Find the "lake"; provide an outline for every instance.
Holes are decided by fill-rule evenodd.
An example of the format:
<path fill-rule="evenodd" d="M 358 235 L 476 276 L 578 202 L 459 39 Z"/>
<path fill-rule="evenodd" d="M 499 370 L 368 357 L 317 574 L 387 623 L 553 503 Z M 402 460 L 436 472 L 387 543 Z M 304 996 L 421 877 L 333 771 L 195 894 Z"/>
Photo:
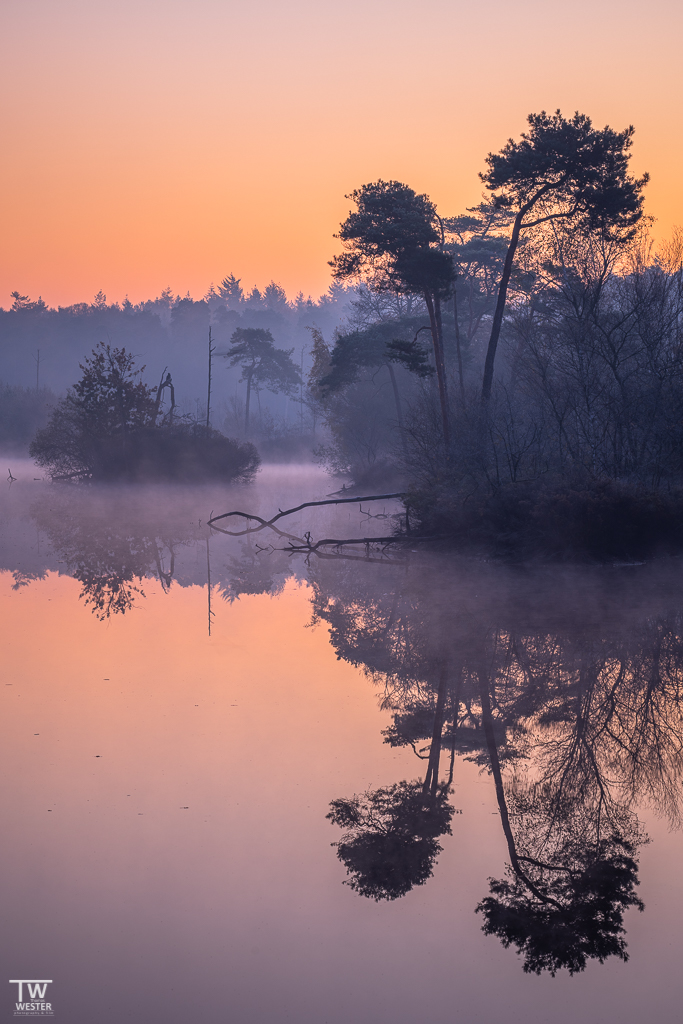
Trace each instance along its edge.
<path fill-rule="evenodd" d="M 2 484 L 0 554 L 3 635 L 2 794 L 3 962 L 7 979 L 47 979 L 54 1020 L 66 1023 L 405 1024 L 409 1022 L 665 1024 L 680 1020 L 679 928 L 683 913 L 680 805 L 683 764 L 683 572 L 680 558 L 636 566 L 508 566 L 459 557 L 432 544 L 326 546 L 312 552 L 290 551 L 309 540 L 391 535 L 399 505 L 392 499 L 304 509 L 268 528 L 234 537 L 206 526 L 210 515 L 238 509 L 269 520 L 278 510 L 325 498 L 340 486 L 314 467 L 266 466 L 251 487 L 87 489 L 50 485 L 29 462 L 13 462 L 14 483 Z M 13 1019 L 19 986 L 5 984 L 4 1017 Z M 234 517 L 215 524 L 235 534 L 258 523 Z"/>

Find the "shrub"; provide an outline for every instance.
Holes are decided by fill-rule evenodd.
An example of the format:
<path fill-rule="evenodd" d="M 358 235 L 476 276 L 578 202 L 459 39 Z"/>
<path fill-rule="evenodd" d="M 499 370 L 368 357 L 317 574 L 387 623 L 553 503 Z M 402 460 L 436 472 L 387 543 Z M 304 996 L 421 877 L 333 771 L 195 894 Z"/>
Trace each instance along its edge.
<path fill-rule="evenodd" d="M 133 357 L 123 349 L 113 349 L 108 345 L 100 345 L 82 367 L 84 375 L 54 410 L 47 426 L 37 432 L 29 448 L 30 455 L 56 479 L 124 480 L 129 481 L 167 480 L 193 482 L 204 479 L 249 480 L 257 470 L 260 460 L 254 445 L 233 441 L 214 429 L 181 421 L 156 423 L 158 408 L 151 389 L 139 379 L 144 368 L 136 369 Z"/>

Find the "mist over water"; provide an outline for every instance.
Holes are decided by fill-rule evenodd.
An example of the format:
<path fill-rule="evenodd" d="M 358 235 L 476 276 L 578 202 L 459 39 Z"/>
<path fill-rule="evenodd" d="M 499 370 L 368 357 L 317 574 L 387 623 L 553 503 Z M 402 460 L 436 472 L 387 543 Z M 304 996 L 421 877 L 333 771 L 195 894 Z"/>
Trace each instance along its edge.
<path fill-rule="evenodd" d="M 433 1022 L 672 1021 L 678 1017 L 677 956 L 683 893 L 679 879 L 683 612 L 680 560 L 598 567 L 505 566 L 412 545 L 329 548 L 307 557 L 288 551 L 289 538 L 267 530 L 231 537 L 208 528 L 209 515 L 237 509 L 269 519 L 279 510 L 324 498 L 340 486 L 313 466 L 264 466 L 252 486 L 65 488 L 47 483 L 28 461 L 14 460 L 0 495 L 0 583 L 3 605 L 3 959 L 10 977 L 51 978 L 56 1019 L 80 1022 L 161 1021 Z M 304 510 L 276 524 L 291 537 L 368 537 L 389 535 L 399 503 L 389 500 Z M 245 521 L 223 520 L 217 525 L 240 533 Z"/>

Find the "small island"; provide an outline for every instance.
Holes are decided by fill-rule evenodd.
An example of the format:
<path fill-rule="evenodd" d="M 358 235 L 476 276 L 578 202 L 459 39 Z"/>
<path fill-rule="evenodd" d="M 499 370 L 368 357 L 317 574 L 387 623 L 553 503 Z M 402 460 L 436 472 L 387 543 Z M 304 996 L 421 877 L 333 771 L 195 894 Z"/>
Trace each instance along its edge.
<path fill-rule="evenodd" d="M 173 387 L 169 374 L 155 390 L 141 380 L 144 367 L 136 368 L 134 357 L 124 349 L 101 343 L 81 365 L 84 374 L 54 409 L 47 425 L 37 432 L 29 448 L 29 455 L 55 480 L 103 482 L 199 482 L 204 480 L 251 481 L 261 462 L 254 444 L 230 439 L 216 429 L 189 419 L 174 417 L 174 401 L 162 416 L 161 403 L 163 391 Z"/>

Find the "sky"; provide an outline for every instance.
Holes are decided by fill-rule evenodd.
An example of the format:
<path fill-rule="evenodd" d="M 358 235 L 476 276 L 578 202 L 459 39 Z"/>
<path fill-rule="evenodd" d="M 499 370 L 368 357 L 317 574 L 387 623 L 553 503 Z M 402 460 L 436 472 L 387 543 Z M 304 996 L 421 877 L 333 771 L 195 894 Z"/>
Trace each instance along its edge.
<path fill-rule="evenodd" d="M 333 236 L 351 207 L 344 195 L 375 178 L 399 179 L 434 199 L 441 215 L 455 215 L 479 200 L 485 156 L 525 129 L 526 114 L 544 109 L 587 113 L 598 127 L 635 125 L 632 172 L 650 171 L 646 205 L 659 239 L 683 222 L 683 199 L 679 185 L 683 115 L 680 49 L 683 5 L 667 0 L 607 2 L 603 0 L 490 0 L 485 6 L 459 0 L 256 0 L 108 0 L 4 0 L 0 6 L 0 224 L 0 306 L 8 307 L 13 289 L 55 305 L 90 300 L 100 289 L 112 300 L 152 298 L 166 288 L 198 298 L 232 272 L 249 288 L 277 280 L 291 295 L 324 293 L 330 282 L 328 261 L 339 247 Z"/>

